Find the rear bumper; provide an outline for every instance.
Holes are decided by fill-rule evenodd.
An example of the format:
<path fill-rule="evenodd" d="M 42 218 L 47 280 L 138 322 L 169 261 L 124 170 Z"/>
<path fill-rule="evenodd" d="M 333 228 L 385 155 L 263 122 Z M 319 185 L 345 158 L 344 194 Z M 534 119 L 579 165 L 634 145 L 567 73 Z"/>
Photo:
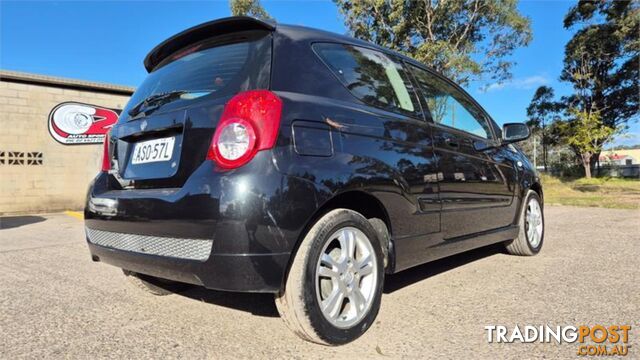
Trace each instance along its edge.
<path fill-rule="evenodd" d="M 210 289 L 245 292 L 270 292 L 274 293 L 280 290 L 283 276 L 289 260 L 290 253 L 218 255 L 211 255 L 206 261 L 188 260 L 126 251 L 100 246 L 87 242 L 93 259 L 99 261 L 135 272 L 172 280 L 203 286 Z"/>
<path fill-rule="evenodd" d="M 262 151 L 248 164 L 240 169 L 226 173 L 216 172 L 211 162 L 205 162 L 192 174 L 183 187 L 176 189 L 113 190 L 108 174 L 100 174 L 89 189 L 85 211 L 85 225 L 87 229 L 87 241 L 93 259 L 135 272 L 172 280 L 200 285 L 211 289 L 246 292 L 277 292 L 281 290 L 290 256 L 307 221 L 317 206 L 315 189 L 303 181 L 283 175 L 271 167 L 270 157 Z M 290 197 L 291 190 L 302 196 Z"/>

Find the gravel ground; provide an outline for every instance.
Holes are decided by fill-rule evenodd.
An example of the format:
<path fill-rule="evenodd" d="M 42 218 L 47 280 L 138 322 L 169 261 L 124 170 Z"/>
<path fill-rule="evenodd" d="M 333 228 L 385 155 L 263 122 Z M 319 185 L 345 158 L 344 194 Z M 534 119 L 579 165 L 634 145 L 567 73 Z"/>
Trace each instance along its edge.
<path fill-rule="evenodd" d="M 238 294 L 195 289 L 181 295 L 154 297 L 141 292 L 127 283 L 119 269 L 91 261 L 84 241 L 82 221 L 63 214 L 0 219 L 0 358 L 105 358 L 249 358 L 436 358 L 576 358 L 577 344 L 505 344 L 487 343 L 484 325 L 533 325 L 632 324 L 629 358 L 640 358 L 639 328 L 640 322 L 640 211 L 561 207 L 548 207 L 545 245 L 540 255 L 530 258 L 508 256 L 493 246 L 415 268 L 387 278 L 380 313 L 374 326 L 359 340 L 342 347 L 327 347 L 306 343 L 290 333 L 278 317 L 271 295 L 261 294 Z"/>

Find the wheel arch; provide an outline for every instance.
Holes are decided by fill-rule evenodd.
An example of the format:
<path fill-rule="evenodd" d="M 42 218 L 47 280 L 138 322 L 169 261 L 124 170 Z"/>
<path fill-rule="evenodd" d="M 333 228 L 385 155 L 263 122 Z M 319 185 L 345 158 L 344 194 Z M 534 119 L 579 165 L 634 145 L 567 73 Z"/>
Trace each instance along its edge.
<path fill-rule="evenodd" d="M 532 190 L 537 193 L 540 198 L 541 202 L 545 203 L 544 202 L 543 191 L 541 183 L 536 181 L 537 182 L 533 182 L 530 186 L 529 189 Z"/>
<path fill-rule="evenodd" d="M 392 227 L 388 213 L 382 202 L 373 195 L 367 192 L 359 190 L 350 190 L 335 195 L 327 200 L 315 210 L 313 214 L 307 221 L 296 242 L 294 249 L 292 250 L 283 281 L 282 288 L 283 289 L 294 259 L 298 251 L 300 244 L 312 226 L 324 215 L 332 210 L 340 208 L 348 209 L 359 213 L 369 220 L 377 218 L 383 221 L 388 232 L 387 242 L 383 239 L 384 237 L 376 226 L 373 227 L 379 234 L 381 241 L 381 245 L 387 248 L 382 250 L 388 257 L 388 263 L 387 268 L 392 270 L 395 263 L 395 254 L 393 251 L 393 242 L 391 237 L 392 231 Z"/>
<path fill-rule="evenodd" d="M 358 190 L 352 190 L 340 193 L 332 197 L 322 204 L 307 223 L 307 229 L 313 225 L 317 219 L 333 209 L 339 208 L 343 208 L 355 211 L 361 214 L 367 219 L 378 218 L 384 222 L 389 232 L 392 233 L 392 228 L 389 216 L 386 209 L 380 200 L 373 195 L 367 192 Z"/>

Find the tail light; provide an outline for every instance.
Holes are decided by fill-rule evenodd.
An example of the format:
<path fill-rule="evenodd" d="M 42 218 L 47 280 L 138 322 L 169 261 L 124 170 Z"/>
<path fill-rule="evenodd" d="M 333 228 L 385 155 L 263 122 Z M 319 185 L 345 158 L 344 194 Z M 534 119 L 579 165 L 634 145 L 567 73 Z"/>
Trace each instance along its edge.
<path fill-rule="evenodd" d="M 232 169 L 242 166 L 250 161 L 258 151 L 270 149 L 274 146 L 279 130 L 282 106 L 281 100 L 273 93 L 267 90 L 252 90 L 237 94 L 226 104 L 215 132 L 208 152 L 207 159 L 212 160 L 221 168 Z"/>
<path fill-rule="evenodd" d="M 109 153 L 109 146 L 110 138 L 109 133 L 106 133 L 105 136 L 103 146 L 102 166 L 101 170 L 104 172 L 108 172 L 111 168 L 111 165 Z"/>

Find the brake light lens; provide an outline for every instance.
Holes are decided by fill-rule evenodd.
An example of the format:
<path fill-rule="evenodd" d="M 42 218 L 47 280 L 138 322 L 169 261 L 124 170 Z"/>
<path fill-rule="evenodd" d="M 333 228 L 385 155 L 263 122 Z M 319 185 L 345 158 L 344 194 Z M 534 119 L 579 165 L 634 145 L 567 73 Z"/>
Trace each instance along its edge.
<path fill-rule="evenodd" d="M 240 167 L 249 162 L 255 155 L 259 151 L 273 148 L 276 140 L 280 124 L 282 105 L 282 101 L 273 92 L 266 90 L 252 90 L 237 94 L 226 104 L 215 132 L 208 152 L 207 159 L 212 160 L 222 169 L 232 169 Z"/>
<path fill-rule="evenodd" d="M 109 147 L 110 137 L 108 131 L 105 135 L 103 146 L 102 166 L 101 170 L 104 172 L 108 172 L 111 168 L 111 164 L 109 156 Z"/>

